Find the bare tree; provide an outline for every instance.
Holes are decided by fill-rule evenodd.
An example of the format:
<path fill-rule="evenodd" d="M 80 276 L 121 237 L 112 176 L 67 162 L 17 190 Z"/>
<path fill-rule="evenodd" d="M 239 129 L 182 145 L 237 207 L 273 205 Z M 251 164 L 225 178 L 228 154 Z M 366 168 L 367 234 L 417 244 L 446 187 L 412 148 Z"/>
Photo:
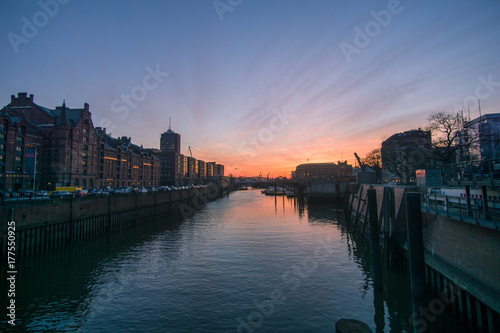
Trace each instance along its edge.
<path fill-rule="evenodd" d="M 377 181 L 380 182 L 381 178 L 382 166 L 381 157 L 381 153 L 380 148 L 377 148 L 372 150 L 366 155 L 362 161 L 363 163 L 373 169 L 376 173 Z"/>
<path fill-rule="evenodd" d="M 459 113 L 455 114 L 448 112 L 437 112 L 431 114 L 427 119 L 429 123 L 425 130 L 432 132 L 432 150 L 425 152 L 429 157 L 442 163 L 443 164 L 450 164 L 456 162 L 457 154 L 462 152 L 473 143 L 474 135 L 464 128 L 465 121 Z"/>
<path fill-rule="evenodd" d="M 415 176 L 415 170 L 428 168 L 428 160 L 425 153 L 429 148 L 416 140 L 412 140 L 407 142 L 402 146 L 397 149 L 393 149 L 389 151 L 387 161 L 388 161 L 387 170 L 392 173 L 397 175 L 403 184 L 411 184 L 411 178 Z"/>

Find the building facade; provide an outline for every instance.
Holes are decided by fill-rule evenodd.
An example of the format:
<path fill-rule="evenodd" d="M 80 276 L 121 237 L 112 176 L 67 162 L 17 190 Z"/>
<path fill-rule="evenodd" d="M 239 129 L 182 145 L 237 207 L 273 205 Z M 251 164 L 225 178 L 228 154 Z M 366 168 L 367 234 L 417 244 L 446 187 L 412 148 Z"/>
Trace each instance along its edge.
<path fill-rule="evenodd" d="M 180 134 L 173 132 L 169 127 L 168 131 L 161 134 L 160 142 L 161 150 L 154 153 L 159 157 L 161 164 L 161 185 L 172 186 L 177 186 L 191 184 L 207 183 L 211 181 L 215 178 L 224 176 L 224 166 L 213 162 L 206 162 L 195 158 L 191 156 L 186 156 L 180 153 Z"/>
<path fill-rule="evenodd" d="M 492 114 L 486 114 L 465 123 L 464 128 L 460 133 L 459 138 L 460 151 L 459 158 L 459 162 L 495 160 L 500 160 L 500 113 L 496 113 Z"/>
<path fill-rule="evenodd" d="M 94 128 L 89 106 L 86 102 L 83 108 L 68 108 L 64 102 L 53 110 L 34 103 L 34 96 L 23 92 L 11 97 L 11 102 L 0 111 L 0 190 L 39 189 L 51 190 L 66 186 L 88 188 L 97 188 L 109 186 L 157 186 L 160 181 L 160 160 L 151 152 L 132 144 L 129 138 L 114 139 L 105 133 L 105 129 Z"/>
<path fill-rule="evenodd" d="M 430 161 L 423 152 L 430 151 L 431 143 L 431 131 L 426 131 L 420 130 L 412 130 L 395 134 L 390 137 L 386 140 L 382 142 L 381 153 L 382 171 L 384 182 L 388 183 L 391 182 L 404 184 L 408 184 L 416 181 L 415 174 L 416 170 L 430 168 Z"/>
<path fill-rule="evenodd" d="M 297 166 L 295 171 L 293 174 L 294 178 L 299 179 L 329 180 L 332 181 L 352 181 L 352 166 L 346 163 L 348 161 L 340 162 L 339 160 L 338 164 L 332 163 L 312 163 L 302 164 Z"/>
<path fill-rule="evenodd" d="M 160 185 L 160 175 L 161 165 L 160 158 L 154 154 L 154 149 L 145 149 L 132 143 L 130 137 L 126 137 L 114 138 L 107 134 L 105 128 L 95 127 L 99 149 L 99 161 L 98 188 L 113 187 L 155 187 Z"/>
<path fill-rule="evenodd" d="M 10 115 L 7 111 L 0 111 L 0 190 L 11 189 L 15 191 L 22 188 L 32 188 L 36 178 L 40 178 L 42 174 L 40 167 L 41 156 L 43 156 L 43 147 L 44 133 L 43 129 L 21 116 Z"/>
<path fill-rule="evenodd" d="M 163 152 L 174 152 L 180 154 L 181 141 L 181 137 L 180 134 L 174 132 L 169 128 L 166 132 L 162 133 L 160 139 L 160 150 Z"/>

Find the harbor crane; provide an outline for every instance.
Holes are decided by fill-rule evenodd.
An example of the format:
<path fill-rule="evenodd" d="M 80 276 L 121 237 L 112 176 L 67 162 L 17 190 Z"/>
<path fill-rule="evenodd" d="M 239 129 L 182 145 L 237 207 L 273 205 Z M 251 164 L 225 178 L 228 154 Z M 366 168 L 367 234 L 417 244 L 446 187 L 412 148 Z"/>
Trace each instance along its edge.
<path fill-rule="evenodd" d="M 354 152 L 354 154 L 358 162 L 362 172 L 365 172 L 365 165 L 362 163 L 360 158 L 356 152 Z"/>

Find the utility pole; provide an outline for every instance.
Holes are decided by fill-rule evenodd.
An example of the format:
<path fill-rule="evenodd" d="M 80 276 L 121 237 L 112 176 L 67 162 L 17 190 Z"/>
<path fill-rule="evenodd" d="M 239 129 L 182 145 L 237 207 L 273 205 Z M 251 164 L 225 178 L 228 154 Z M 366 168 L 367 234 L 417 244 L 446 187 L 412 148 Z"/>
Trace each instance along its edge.
<path fill-rule="evenodd" d="M 36 175 L 37 155 L 37 148 L 35 148 L 34 157 L 34 164 L 33 181 L 33 196 L 35 195 L 35 191 Z"/>

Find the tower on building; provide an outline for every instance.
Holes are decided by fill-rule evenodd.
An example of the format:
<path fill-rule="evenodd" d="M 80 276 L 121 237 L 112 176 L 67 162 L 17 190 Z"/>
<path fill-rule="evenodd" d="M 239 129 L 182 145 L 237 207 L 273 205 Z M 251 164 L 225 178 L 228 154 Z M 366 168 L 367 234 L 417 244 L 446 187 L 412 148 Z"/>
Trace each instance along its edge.
<path fill-rule="evenodd" d="M 170 118 L 169 121 L 169 130 L 161 134 L 160 145 L 160 150 L 163 152 L 173 152 L 180 153 L 180 134 L 176 133 L 171 130 L 170 122 Z"/>

